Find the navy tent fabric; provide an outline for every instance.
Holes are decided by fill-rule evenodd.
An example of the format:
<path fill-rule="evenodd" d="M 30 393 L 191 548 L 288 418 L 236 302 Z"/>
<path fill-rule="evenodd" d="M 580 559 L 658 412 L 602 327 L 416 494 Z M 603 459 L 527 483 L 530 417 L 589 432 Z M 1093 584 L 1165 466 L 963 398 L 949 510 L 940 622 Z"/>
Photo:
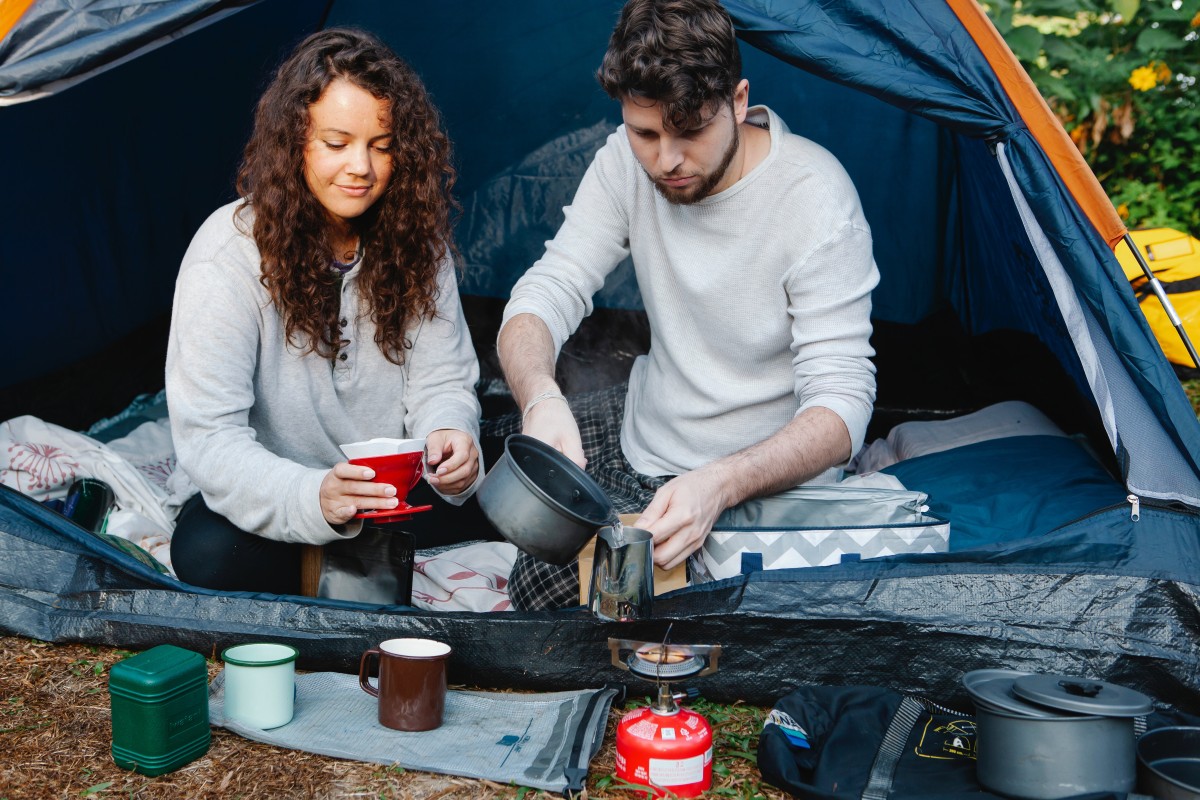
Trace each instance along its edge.
<path fill-rule="evenodd" d="M 894 475 L 906 487 L 928 493 L 930 513 L 951 522 L 951 551 L 971 550 L 992 544 L 1048 534 L 1095 511 L 1126 502 L 1126 491 L 1097 461 L 1072 439 L 1053 436 L 1023 436 L 990 440 L 901 461 L 881 471 Z"/>
<path fill-rule="evenodd" d="M 297 38 L 319 28 L 327 0 L 268 0 L 61 92 L 30 102 L 0 108 L 0 150 L 10 155 L 4 161 L 5 182 L 22 188 L 0 199 L 0 275 L 7 327 L 21 346 L 11 348 L 0 376 L 0 387 L 17 384 L 69 365 L 138 330 L 169 311 L 181 256 L 198 226 L 213 209 L 234 198 L 233 179 L 258 94 L 272 68 Z M 92 414 L 92 421 L 123 406 Z M 76 402 L 87 405 L 87 393 Z"/>
<path fill-rule="evenodd" d="M 166 2 L 95 0 L 68 2 L 64 0 L 39 0 L 22 15 L 17 34 L 0 39 L 0 98 L 35 91 L 51 83 L 83 75 L 90 70 L 105 66 L 144 47 L 179 34 L 186 26 L 219 17 L 222 13 L 252 3 L 257 0 L 173 0 Z"/>
<path fill-rule="evenodd" d="M 874 3 L 861 0 L 834 2 L 827 0 L 729 0 L 725 3 L 744 41 L 834 82 L 856 87 L 901 108 L 977 138 L 995 138 L 1007 134 L 1019 121 L 996 84 L 991 69 L 946 3 Z"/>

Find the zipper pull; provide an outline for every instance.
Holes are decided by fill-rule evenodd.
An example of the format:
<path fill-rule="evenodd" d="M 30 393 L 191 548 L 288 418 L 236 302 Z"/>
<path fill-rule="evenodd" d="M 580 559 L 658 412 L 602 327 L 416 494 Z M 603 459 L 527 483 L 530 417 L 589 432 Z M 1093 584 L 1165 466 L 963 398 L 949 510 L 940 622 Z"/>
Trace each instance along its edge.
<path fill-rule="evenodd" d="M 1140 519 L 1140 500 L 1138 496 L 1134 494 L 1130 494 L 1127 496 L 1127 500 L 1131 505 L 1131 520 L 1137 523 Z"/>

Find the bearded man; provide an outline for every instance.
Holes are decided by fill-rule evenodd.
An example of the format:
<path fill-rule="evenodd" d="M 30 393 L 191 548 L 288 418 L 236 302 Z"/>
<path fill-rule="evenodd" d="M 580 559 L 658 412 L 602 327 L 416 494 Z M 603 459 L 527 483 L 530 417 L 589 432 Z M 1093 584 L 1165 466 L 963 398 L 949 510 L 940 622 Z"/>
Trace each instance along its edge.
<path fill-rule="evenodd" d="M 855 188 L 839 162 L 820 146 L 791 132 L 767 106 L 750 106 L 732 21 L 717 0 L 630 0 L 621 12 L 597 78 L 606 92 L 621 105 L 623 122 L 594 157 L 547 251 L 514 286 L 498 338 L 499 359 L 521 413 L 521 431 L 555 446 L 596 478 L 621 513 L 641 513 L 636 525 L 653 533 L 656 564 L 674 568 L 700 547 L 720 512 L 745 500 L 806 483 L 834 483 L 864 437 L 876 393 L 870 339 L 871 292 L 878 281 L 871 237 Z M 592 309 L 592 297 L 626 256 L 631 256 L 650 327 L 650 349 L 634 364 L 627 384 L 566 400 L 554 379 L 558 351 Z M 552 566 L 521 553 L 511 575 L 510 594 L 516 609 L 558 608 L 579 603 L 576 565 Z"/>

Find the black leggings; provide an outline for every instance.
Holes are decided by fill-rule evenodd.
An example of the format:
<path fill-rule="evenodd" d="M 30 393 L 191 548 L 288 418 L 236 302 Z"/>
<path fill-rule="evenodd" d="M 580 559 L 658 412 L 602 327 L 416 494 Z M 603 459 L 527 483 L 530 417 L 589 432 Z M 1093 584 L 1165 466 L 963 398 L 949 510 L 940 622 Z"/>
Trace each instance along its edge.
<path fill-rule="evenodd" d="M 243 531 L 209 508 L 198 493 L 185 503 L 178 516 L 171 543 L 171 557 L 177 576 L 187 583 L 216 590 L 266 592 L 278 594 L 299 594 L 301 574 L 301 545 L 277 541 Z M 414 535 L 417 549 L 478 540 L 498 541 L 502 538 L 488 522 L 474 496 L 461 506 L 450 505 L 422 481 L 409 493 L 407 500 L 412 506 L 432 504 L 431 510 L 417 514 L 397 527 Z"/>

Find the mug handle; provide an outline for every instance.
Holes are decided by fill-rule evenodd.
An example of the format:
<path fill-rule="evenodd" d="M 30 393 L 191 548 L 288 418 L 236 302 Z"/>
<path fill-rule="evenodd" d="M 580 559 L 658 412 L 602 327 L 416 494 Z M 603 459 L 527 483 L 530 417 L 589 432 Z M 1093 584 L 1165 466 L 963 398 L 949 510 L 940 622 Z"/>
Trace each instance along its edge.
<path fill-rule="evenodd" d="M 379 697 L 379 693 L 378 689 L 370 684 L 369 679 L 369 670 L 368 666 L 372 655 L 377 657 L 381 656 L 381 651 L 377 648 L 372 648 L 364 652 L 360 660 L 360 666 L 359 675 L 360 687 L 369 694 L 377 698 Z"/>

